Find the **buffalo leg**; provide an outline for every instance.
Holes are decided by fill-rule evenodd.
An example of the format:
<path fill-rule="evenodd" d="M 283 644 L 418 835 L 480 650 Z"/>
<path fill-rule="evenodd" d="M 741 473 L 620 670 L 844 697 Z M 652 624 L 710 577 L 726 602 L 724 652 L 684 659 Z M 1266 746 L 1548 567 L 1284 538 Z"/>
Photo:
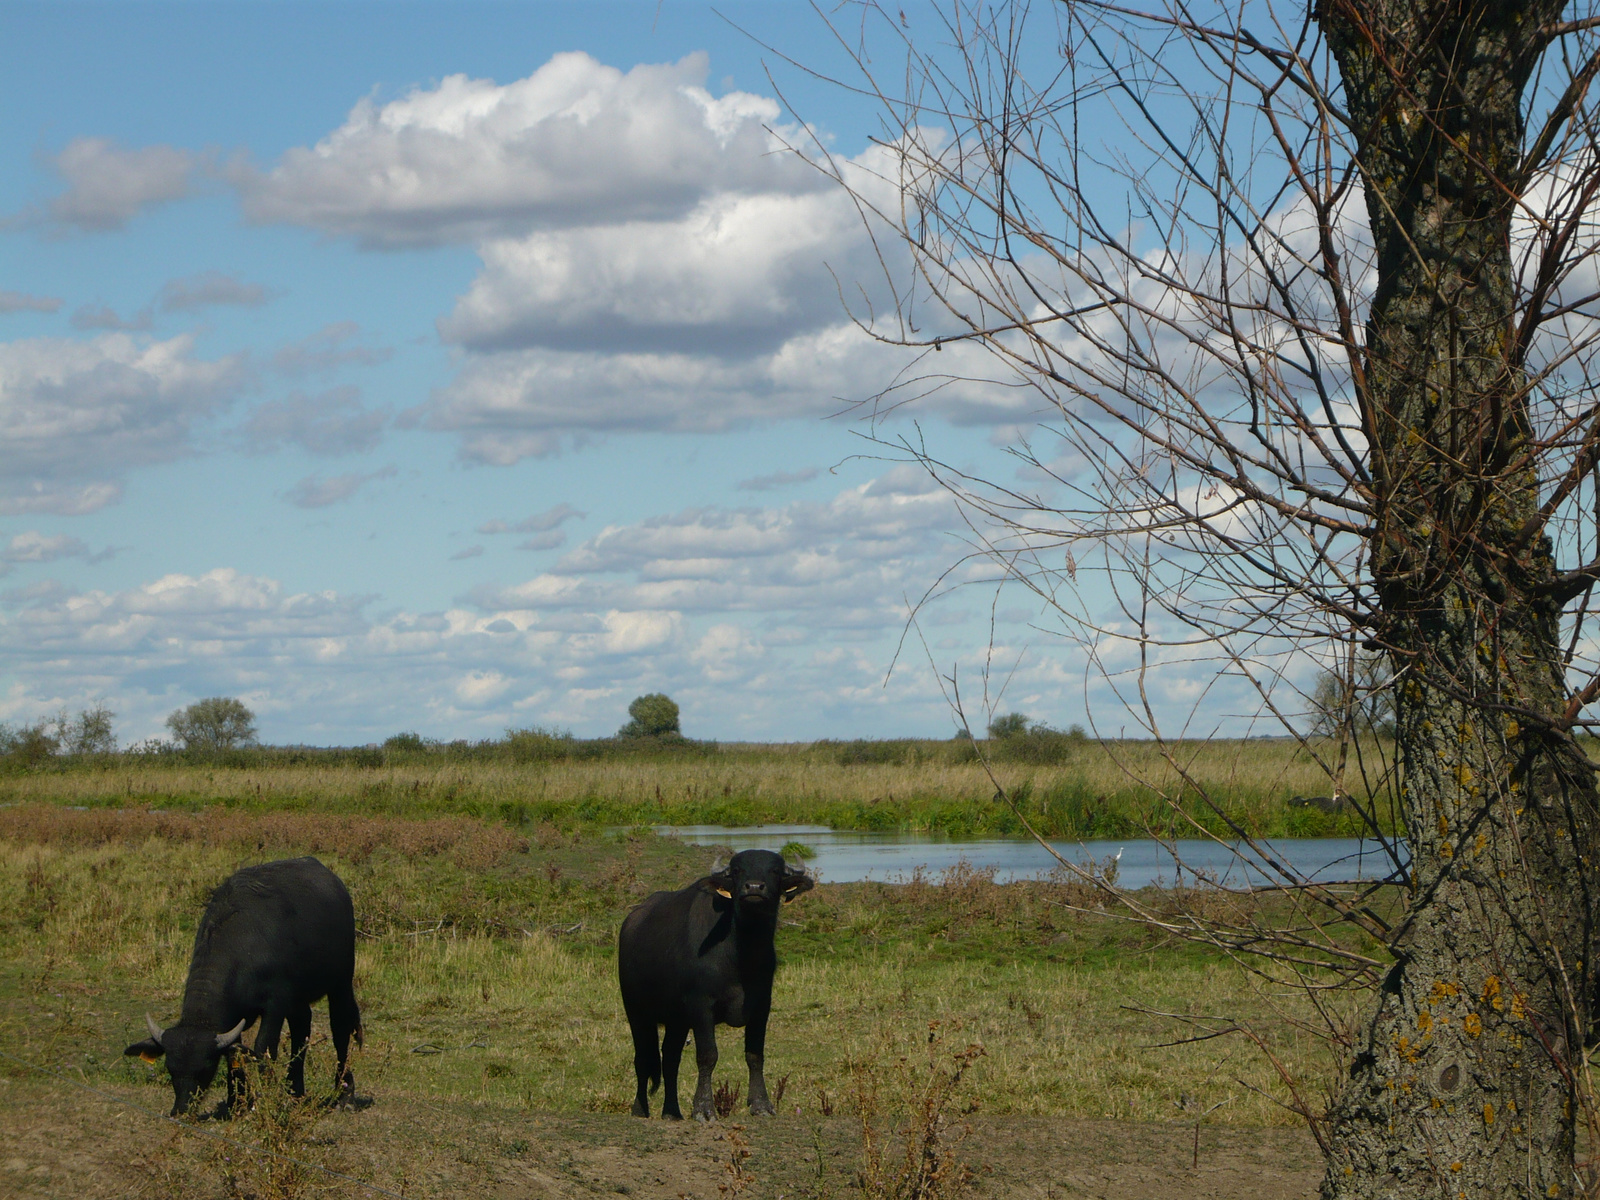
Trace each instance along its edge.
<path fill-rule="evenodd" d="M 637 1088 L 636 1097 L 631 1110 L 633 1116 L 647 1118 L 649 1114 L 648 1094 L 651 1083 L 659 1085 L 661 1081 L 662 1065 L 656 1021 L 629 1020 L 634 1046 L 634 1061 Z"/>
<path fill-rule="evenodd" d="M 745 1057 L 749 1073 L 748 1094 L 748 1108 L 752 1115 L 777 1115 L 768 1095 L 764 1078 L 764 1046 L 769 1006 L 757 1004 L 750 1013 L 745 1032 Z"/>
<path fill-rule="evenodd" d="M 329 1000 L 330 1029 L 337 1056 L 336 1077 L 336 1094 L 342 1097 L 353 1097 L 355 1092 L 353 1072 L 349 1066 L 349 1043 L 353 1034 L 359 1046 L 362 1039 L 359 1010 L 352 992 L 347 989 L 339 993 L 330 993 Z"/>
<path fill-rule="evenodd" d="M 288 1013 L 291 1047 L 291 1052 L 288 1071 L 288 1079 L 291 1094 L 297 1098 L 305 1095 L 304 1072 L 305 1059 L 312 1023 L 312 1012 L 309 1005 L 301 1005 Z"/>
<path fill-rule="evenodd" d="M 682 1115 L 678 1100 L 677 1077 L 683 1049 L 688 1032 L 687 1026 L 667 1024 L 661 1050 L 663 1099 L 662 1104 L 662 1117 L 681 1121 Z"/>
<path fill-rule="evenodd" d="M 280 1012 L 270 1010 L 263 1013 L 252 1053 L 258 1058 L 266 1056 L 275 1060 L 284 1022 L 284 1015 Z"/>
<path fill-rule="evenodd" d="M 713 1020 L 707 1015 L 698 1022 L 694 1031 L 698 1079 L 692 1107 L 692 1114 L 697 1120 L 709 1121 L 714 1118 L 712 1077 L 718 1054 L 715 1037 Z"/>

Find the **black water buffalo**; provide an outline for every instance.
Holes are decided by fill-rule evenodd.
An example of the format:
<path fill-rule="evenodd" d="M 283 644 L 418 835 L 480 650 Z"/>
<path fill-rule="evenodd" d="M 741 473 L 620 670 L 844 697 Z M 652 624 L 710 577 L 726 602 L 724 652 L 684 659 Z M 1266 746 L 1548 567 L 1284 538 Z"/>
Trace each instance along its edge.
<path fill-rule="evenodd" d="M 353 992 L 355 928 L 352 900 L 342 881 L 314 857 L 301 857 L 241 869 L 214 890 L 197 931 L 179 1023 L 163 1031 L 146 1015 L 151 1037 L 127 1047 L 124 1053 L 152 1062 L 164 1054 L 175 1094 L 172 1116 L 182 1114 L 212 1082 L 221 1059 L 240 1043 L 245 1027 L 260 1018 L 254 1052 L 276 1056 L 282 1026 L 287 1020 L 292 1040 L 288 1079 L 293 1095 L 304 1096 L 304 1051 L 310 1034 L 312 1002 L 327 995 L 331 1030 L 338 1061 L 336 1084 L 344 1100 L 354 1099 L 354 1081 L 346 1063 L 351 1034 L 361 1041 L 360 1014 Z M 235 1078 L 229 1072 L 229 1108 L 235 1097 Z"/>
<path fill-rule="evenodd" d="M 632 1113 L 648 1117 L 648 1089 L 664 1083 L 663 1116 L 680 1120 L 676 1077 L 687 1034 L 693 1032 L 699 1077 L 692 1106 L 693 1117 L 712 1119 L 712 1072 L 717 1058 L 714 1025 L 745 1026 L 745 1056 L 749 1071 L 748 1103 L 751 1114 L 775 1114 L 763 1078 L 764 1047 L 776 961 L 774 938 L 780 905 L 814 886 L 802 867 L 787 867 L 779 854 L 752 849 L 735 855 L 726 867 L 678 892 L 655 892 L 625 918 L 619 936 L 619 974 L 622 996 L 634 1042 L 637 1091 Z M 657 1047 L 657 1026 L 665 1026 L 663 1042 Z"/>

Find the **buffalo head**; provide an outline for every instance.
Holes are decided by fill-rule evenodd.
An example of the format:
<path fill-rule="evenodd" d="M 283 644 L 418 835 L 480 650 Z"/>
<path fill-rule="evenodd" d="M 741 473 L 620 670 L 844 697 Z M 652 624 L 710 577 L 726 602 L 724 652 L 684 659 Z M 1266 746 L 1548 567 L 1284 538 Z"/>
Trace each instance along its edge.
<path fill-rule="evenodd" d="M 747 850 L 734 855 L 726 866 L 713 872 L 705 881 L 705 886 L 719 895 L 732 899 L 742 906 L 774 908 L 780 900 L 788 901 L 814 886 L 814 880 L 800 867 L 788 867 L 781 855 L 765 850 Z"/>
<path fill-rule="evenodd" d="M 211 1084 L 222 1057 L 238 1044 L 248 1021 L 242 1020 L 231 1030 L 221 1033 L 179 1025 L 164 1031 L 146 1014 L 150 1037 L 126 1047 L 125 1056 L 137 1056 L 149 1063 L 165 1057 L 175 1096 L 170 1116 L 177 1116 L 187 1111 L 200 1094 Z"/>

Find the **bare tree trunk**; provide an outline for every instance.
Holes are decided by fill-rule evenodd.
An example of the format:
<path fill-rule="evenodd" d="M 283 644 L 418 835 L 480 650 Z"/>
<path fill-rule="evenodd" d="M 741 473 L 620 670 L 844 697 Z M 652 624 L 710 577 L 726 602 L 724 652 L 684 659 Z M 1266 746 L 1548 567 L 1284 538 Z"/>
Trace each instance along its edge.
<path fill-rule="evenodd" d="M 1326 0 L 1317 13 L 1342 72 L 1377 257 L 1378 277 L 1367 327 L 1367 431 L 1377 520 L 1371 539 L 1374 577 L 1386 622 L 1376 638 L 1394 657 L 1404 812 L 1413 864 L 1409 913 L 1392 946 L 1397 959 L 1362 1026 L 1351 1073 L 1330 1115 L 1330 1158 L 1324 1197 L 1556 1197 L 1574 1193 L 1575 1080 L 1589 1026 L 1596 793 L 1593 770 L 1571 738 L 1561 636 L 1562 587 L 1543 521 L 1523 360 L 1512 255 L 1512 219 L 1524 187 L 1522 95 L 1563 7 L 1557 0 L 1417 3 L 1412 0 Z"/>

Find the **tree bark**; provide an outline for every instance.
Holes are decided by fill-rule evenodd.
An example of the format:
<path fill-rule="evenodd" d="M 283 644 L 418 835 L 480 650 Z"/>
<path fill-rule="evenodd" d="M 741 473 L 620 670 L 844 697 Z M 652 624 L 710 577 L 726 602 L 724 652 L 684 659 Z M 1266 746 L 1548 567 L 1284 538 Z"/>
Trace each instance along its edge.
<path fill-rule="evenodd" d="M 1385 622 L 1376 639 L 1394 659 L 1403 810 L 1412 861 L 1407 914 L 1392 943 L 1396 962 L 1357 1033 L 1352 1069 L 1330 1111 L 1324 1197 L 1552 1197 L 1573 1195 L 1577 1076 L 1590 1027 L 1597 799 L 1593 770 L 1570 734 L 1554 551 L 1540 518 L 1529 379 L 1519 343 L 1511 233 L 1523 168 L 1523 94 L 1562 3 L 1373 0 L 1322 0 L 1316 13 L 1341 70 L 1379 269 L 1359 384 L 1378 520 L 1371 551 Z"/>

